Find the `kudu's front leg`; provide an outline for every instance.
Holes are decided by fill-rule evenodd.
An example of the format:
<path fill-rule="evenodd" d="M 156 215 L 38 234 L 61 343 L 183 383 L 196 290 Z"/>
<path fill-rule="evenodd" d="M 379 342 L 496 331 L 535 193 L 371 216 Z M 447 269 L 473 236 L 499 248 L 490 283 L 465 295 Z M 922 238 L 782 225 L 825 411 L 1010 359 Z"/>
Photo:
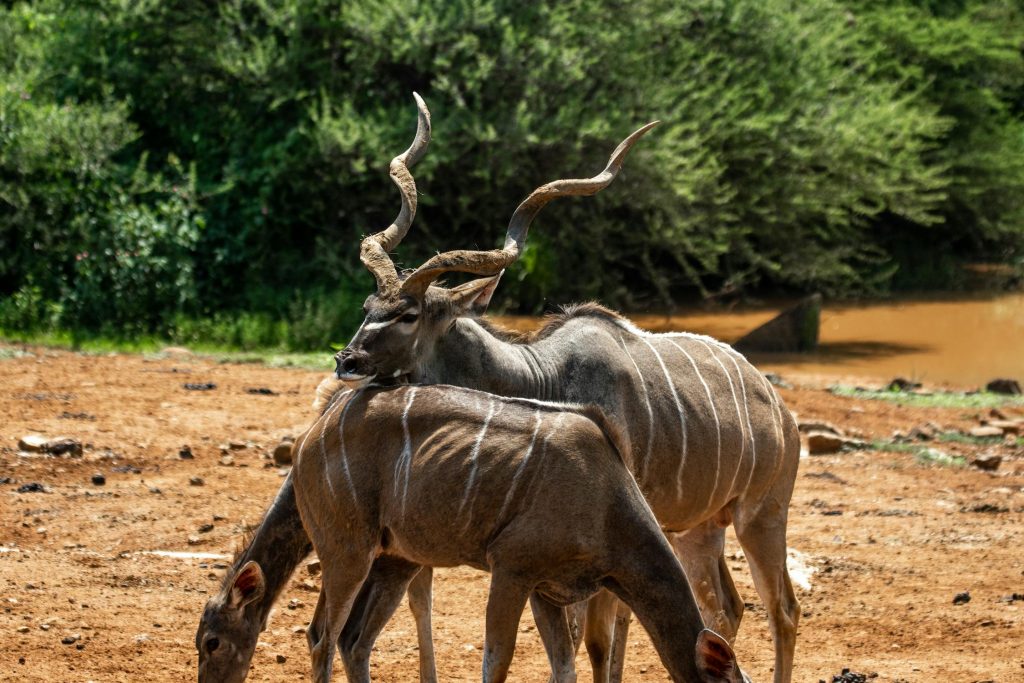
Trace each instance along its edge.
<path fill-rule="evenodd" d="M 432 567 L 422 567 L 419 573 L 415 575 L 407 590 L 410 608 L 416 622 L 419 651 L 420 673 L 421 683 L 437 683 L 435 655 L 432 638 Z"/>
<path fill-rule="evenodd" d="M 428 613 L 425 636 L 422 630 L 423 626 L 413 596 L 415 584 L 420 594 L 424 589 L 422 582 L 416 583 L 422 567 L 397 558 L 382 556 L 375 560 L 368 577 L 361 587 L 344 628 L 338 640 L 338 646 L 349 683 L 370 683 L 369 660 L 374 644 L 408 590 L 413 613 L 417 618 L 417 629 L 421 644 L 420 660 L 421 664 L 421 681 L 425 683 L 436 683 L 432 649 L 424 653 L 422 647 L 424 639 L 430 644 L 430 626 Z M 429 605 L 430 573 L 427 569 L 427 578 L 425 588 Z"/>
<path fill-rule="evenodd" d="M 314 683 L 330 683 L 333 666 L 333 660 L 337 642 L 340 638 L 360 589 L 368 574 L 373 560 L 372 552 L 346 552 L 318 545 L 316 549 L 324 565 L 322 588 L 312 622 L 307 632 L 307 639 L 311 647 L 312 677 Z"/>
<path fill-rule="evenodd" d="M 499 571 L 492 573 L 489 595 L 486 610 L 486 629 L 483 664 L 483 683 L 505 683 L 514 651 L 519 621 L 532 587 L 524 583 L 520 577 L 510 576 Z"/>

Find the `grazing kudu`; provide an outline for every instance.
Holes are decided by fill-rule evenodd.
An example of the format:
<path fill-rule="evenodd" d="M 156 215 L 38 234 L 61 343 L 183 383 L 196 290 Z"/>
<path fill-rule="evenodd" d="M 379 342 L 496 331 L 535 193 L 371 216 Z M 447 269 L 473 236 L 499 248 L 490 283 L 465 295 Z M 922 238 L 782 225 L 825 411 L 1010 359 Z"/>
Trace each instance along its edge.
<path fill-rule="evenodd" d="M 469 566 L 491 572 L 483 661 L 483 683 L 504 682 L 513 654 L 521 613 L 531 593 L 542 630 L 558 631 L 563 653 L 553 660 L 555 681 L 575 681 L 569 625 L 561 607 L 587 598 L 604 587 L 629 604 L 647 630 L 674 682 L 744 680 L 727 641 L 705 629 L 685 575 L 620 454 L 616 431 L 598 409 L 500 397 L 459 387 L 414 385 L 338 391 L 316 423 L 296 442 L 293 481 L 298 508 L 323 567 L 322 589 L 308 634 L 316 683 L 330 682 L 335 647 L 375 558 L 387 557 L 410 566 Z M 251 570 L 258 587 L 261 573 Z"/>
<path fill-rule="evenodd" d="M 532 220 L 546 204 L 557 197 L 594 194 L 613 181 L 629 148 L 653 123 L 628 137 L 613 153 L 603 173 L 588 180 L 556 180 L 537 189 L 521 203 L 511 219 L 504 248 L 488 251 L 454 251 L 436 255 L 410 274 L 399 274 L 388 255 L 406 233 L 410 223 L 398 224 L 362 240 L 361 259 L 377 280 L 377 291 L 364 302 L 366 318 L 347 348 L 336 356 L 338 377 L 356 387 L 382 379 L 423 384 L 446 383 L 504 395 L 599 406 L 624 436 L 624 458 L 664 531 L 669 534 L 700 604 L 706 624 L 733 640 L 744 608 L 724 560 L 724 528 L 732 523 L 748 560 L 755 586 L 765 605 L 775 646 L 774 682 L 787 683 L 791 678 L 799 606 L 787 571 L 786 525 L 799 458 L 799 437 L 794 419 L 763 375 L 732 348 L 712 338 L 685 333 L 653 334 L 640 330 L 614 312 L 593 304 L 571 307 L 530 338 L 514 338 L 475 318 L 491 297 L 502 270 L 519 258 Z M 615 600 L 597 598 L 589 604 L 585 638 L 598 682 L 619 679 L 629 612 L 616 614 Z M 448 271 L 488 276 L 448 289 L 433 283 Z M 403 206 L 415 200 L 415 185 L 409 184 Z"/>
<path fill-rule="evenodd" d="M 195 637 L 199 658 L 199 683 L 239 683 L 246 678 L 259 633 L 264 630 L 274 603 L 298 564 L 312 552 L 312 546 L 298 514 L 290 473 L 262 521 L 234 560 L 220 591 L 207 602 Z M 411 569 L 407 564 L 383 558 L 374 564 L 369 578 L 356 603 L 351 622 L 341 635 L 338 646 L 351 682 L 369 682 L 369 657 L 373 644 L 408 588 L 409 604 L 416 621 L 419 644 L 421 683 L 436 683 L 436 676 L 431 631 L 431 571 L 429 567 Z M 422 156 L 430 136 L 430 115 L 419 95 L 414 95 L 419 111 L 417 134 L 411 147 L 391 162 L 391 177 L 401 189 L 413 181 L 407 169 Z M 404 202 L 397 223 L 413 220 L 417 200 L 413 191 L 410 201 Z M 323 392 L 333 392 L 335 386 L 328 382 L 319 387 L 315 406 L 328 400 Z M 258 591 L 253 581 L 258 570 L 261 578 Z M 410 195 L 403 189 L 403 199 Z"/>
<path fill-rule="evenodd" d="M 236 557 L 219 591 L 207 602 L 195 638 L 199 658 L 198 683 L 241 683 L 246 677 L 259 634 L 265 628 L 272 606 L 296 567 L 313 549 L 299 515 L 292 484 L 294 474 L 290 474 L 250 540 Z M 407 589 L 411 609 L 416 619 L 419 642 L 421 682 L 435 682 L 436 678 L 430 623 L 431 595 L 431 568 L 411 568 L 407 563 L 384 557 L 375 562 L 368 579 L 356 602 L 350 622 L 339 640 L 339 648 L 351 682 L 369 682 L 369 656 L 373 644 Z M 387 588 L 386 594 L 381 593 L 382 586 Z M 372 614 L 366 608 L 374 606 Z"/>

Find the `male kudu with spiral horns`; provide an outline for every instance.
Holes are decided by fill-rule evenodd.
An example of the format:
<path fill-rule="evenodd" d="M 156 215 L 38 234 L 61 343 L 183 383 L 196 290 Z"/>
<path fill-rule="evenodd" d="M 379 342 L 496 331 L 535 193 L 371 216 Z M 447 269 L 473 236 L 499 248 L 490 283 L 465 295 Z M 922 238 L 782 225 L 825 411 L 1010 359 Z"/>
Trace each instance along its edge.
<path fill-rule="evenodd" d="M 391 162 L 391 175 L 401 193 L 402 209 L 392 226 L 363 240 L 360 258 L 377 280 L 377 291 L 365 301 L 366 318 L 347 348 L 336 356 L 338 378 L 355 387 L 379 381 L 465 386 L 497 394 L 599 406 L 624 437 L 623 457 L 680 559 L 707 625 L 733 641 L 744 608 L 724 560 L 724 528 L 732 522 L 765 606 L 775 646 L 774 682 L 786 683 L 791 677 L 799 608 L 786 567 L 786 519 L 798 464 L 799 442 L 795 421 L 765 378 L 737 352 L 715 339 L 686 333 L 652 334 L 638 329 L 618 314 L 593 304 L 570 307 L 529 338 L 514 338 L 476 318 L 490 300 L 502 271 L 520 256 L 532 220 L 546 204 L 557 197 L 593 194 L 610 185 L 632 145 L 655 124 L 642 127 L 619 145 L 603 172 L 590 179 L 553 181 L 536 189 L 514 212 L 503 249 L 487 251 L 460 250 L 436 255 L 410 274 L 400 274 L 388 256 L 409 230 L 416 212 L 416 187 L 408 167 L 423 154 L 429 139 L 429 115 L 419 97 L 420 115 L 416 140 L 407 152 Z M 620 680 L 628 611 L 607 592 L 589 600 L 585 638 L 597 682 Z M 378 584 L 362 615 L 365 622 L 382 624 L 398 603 L 406 583 L 389 587 Z M 437 278 L 451 271 L 484 276 L 450 289 L 434 284 Z M 295 519 L 287 523 L 297 535 L 304 533 Z M 279 496 L 291 499 L 288 481 Z M 279 569 L 290 572 L 301 558 Z M 269 610 L 262 598 L 259 611 Z"/>

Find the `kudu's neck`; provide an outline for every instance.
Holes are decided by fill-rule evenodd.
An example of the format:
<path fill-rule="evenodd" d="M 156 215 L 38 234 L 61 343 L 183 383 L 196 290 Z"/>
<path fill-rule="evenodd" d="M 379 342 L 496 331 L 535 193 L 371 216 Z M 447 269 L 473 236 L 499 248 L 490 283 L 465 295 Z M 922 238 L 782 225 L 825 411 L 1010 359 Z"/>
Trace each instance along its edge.
<path fill-rule="evenodd" d="M 561 370 L 560 365 L 545 344 L 519 344 L 503 341 L 471 318 L 460 318 L 438 341 L 431 356 L 422 360 L 414 380 L 423 383 L 442 383 L 472 388 L 504 396 L 525 397 L 554 401 L 561 400 L 563 389 L 559 377 Z"/>
<path fill-rule="evenodd" d="M 266 583 L 265 596 L 248 606 L 249 613 L 259 618 L 262 627 L 273 605 L 299 563 L 312 552 L 313 548 L 300 518 L 294 493 L 292 473 L 289 473 L 276 498 L 270 507 L 247 548 L 241 553 L 231 570 L 232 575 L 248 561 L 256 561 L 263 571 Z"/>

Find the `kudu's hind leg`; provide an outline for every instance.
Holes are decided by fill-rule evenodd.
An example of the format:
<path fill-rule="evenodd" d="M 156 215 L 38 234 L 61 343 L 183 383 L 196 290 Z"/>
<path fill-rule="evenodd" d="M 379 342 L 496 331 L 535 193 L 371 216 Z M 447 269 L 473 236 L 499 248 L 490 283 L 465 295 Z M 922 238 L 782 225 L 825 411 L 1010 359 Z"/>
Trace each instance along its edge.
<path fill-rule="evenodd" d="M 624 661 L 629 629 L 632 616 L 632 610 L 624 601 L 616 600 L 616 607 L 609 668 L 609 677 L 610 683 L 621 683 L 623 679 Z"/>
<path fill-rule="evenodd" d="M 774 683 L 788 683 L 791 679 L 797 627 L 800 614 L 800 606 L 794 592 L 786 564 L 787 558 L 786 533 L 786 510 L 777 511 L 777 506 L 770 503 L 760 509 L 753 519 L 747 520 L 738 515 L 735 524 L 738 539 L 746 554 L 755 587 L 764 604 L 767 614 L 775 648 Z"/>
<path fill-rule="evenodd" d="M 432 638 L 432 568 L 423 566 L 413 578 L 407 589 L 410 609 L 416 622 L 419 651 L 420 671 L 420 683 L 437 683 L 435 655 Z"/>
<path fill-rule="evenodd" d="M 615 626 L 615 615 L 617 599 L 614 594 L 606 590 L 602 590 L 588 600 L 585 626 L 584 641 L 593 673 L 594 683 L 608 683 L 611 675 L 611 659 Z"/>
<path fill-rule="evenodd" d="M 622 681 L 625 651 L 632 612 L 628 605 L 606 590 L 602 590 L 588 601 L 585 631 L 585 641 L 593 672 L 595 683 L 616 683 Z"/>
<path fill-rule="evenodd" d="M 551 683 L 576 683 L 575 663 L 575 645 L 572 637 L 568 611 L 550 602 L 537 592 L 530 594 L 530 603 L 539 634 L 543 642 L 551 668 Z"/>
<path fill-rule="evenodd" d="M 725 530 L 712 519 L 683 533 L 669 536 L 674 552 L 682 565 L 692 591 L 699 607 L 705 625 L 733 643 L 743 614 L 744 604 L 736 589 L 724 557 Z"/>

